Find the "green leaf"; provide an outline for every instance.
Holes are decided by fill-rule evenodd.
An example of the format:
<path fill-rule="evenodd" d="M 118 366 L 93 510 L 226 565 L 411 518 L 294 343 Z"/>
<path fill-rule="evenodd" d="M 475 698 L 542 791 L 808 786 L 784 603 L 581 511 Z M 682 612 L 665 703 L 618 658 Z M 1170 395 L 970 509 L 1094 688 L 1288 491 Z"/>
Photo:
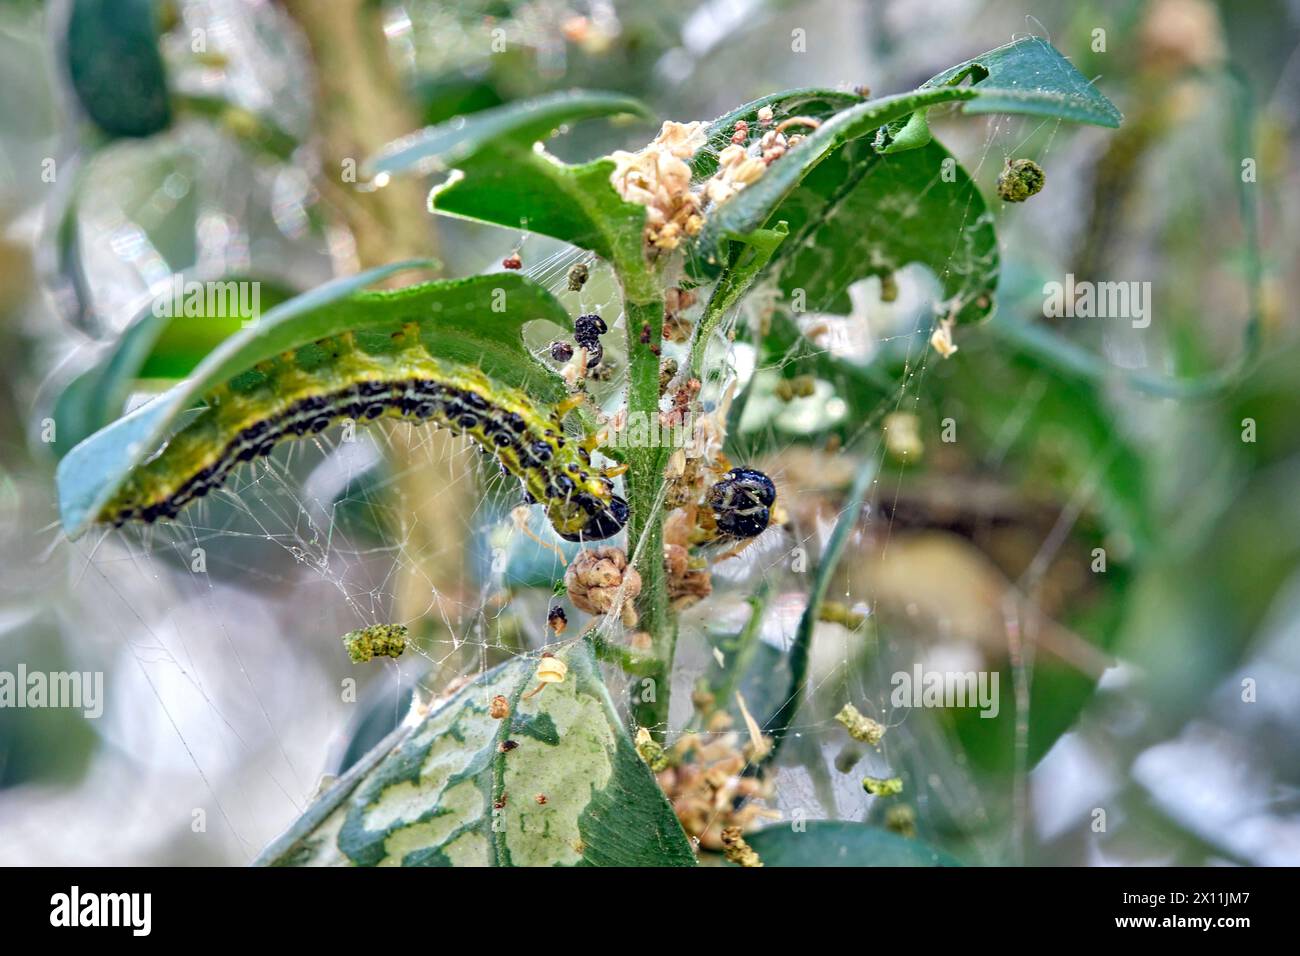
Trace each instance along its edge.
<path fill-rule="evenodd" d="M 698 239 L 699 256 L 706 262 L 723 262 L 726 241 L 740 239 L 769 223 L 777 210 L 809 173 L 843 145 L 875 131 L 884 123 L 910 114 L 920 108 L 939 103 L 972 98 L 977 94 L 967 88 L 945 88 L 902 94 L 864 102 L 829 117 L 813 132 L 767 169 L 759 179 L 721 205 L 709 215 Z"/>
<path fill-rule="evenodd" d="M 921 842 L 861 823 L 844 821 L 810 821 L 801 832 L 787 825 L 773 826 L 745 836 L 745 840 L 758 854 L 765 866 L 784 867 L 866 867 L 961 866 L 956 859 Z"/>
<path fill-rule="evenodd" d="M 128 327 L 108 354 L 65 386 L 56 403 L 54 416 L 57 423 L 55 449 L 60 454 L 71 448 L 119 415 L 138 379 L 179 379 L 190 373 L 219 343 L 240 330 L 244 320 L 222 308 L 211 314 L 206 312 L 207 297 L 203 297 L 204 313 L 196 316 L 158 316 L 151 307 L 144 309 Z M 272 283 L 258 281 L 260 308 L 272 308 L 292 297 L 289 291 Z M 228 304 L 230 297 L 223 297 L 221 305 Z"/>
<path fill-rule="evenodd" d="M 171 119 L 165 69 L 158 47 L 158 27 L 154 0 L 76 0 L 69 16 L 66 39 L 67 64 L 74 91 L 92 121 L 109 136 L 146 137 L 167 127 Z"/>
<path fill-rule="evenodd" d="M 863 102 L 828 117 L 820 127 L 773 165 L 760 178 L 711 214 L 699 239 L 699 256 L 706 262 L 721 262 L 726 241 L 741 238 L 777 218 L 790 219 L 780 207 L 810 172 L 844 145 L 890 124 L 877 141 L 878 148 L 899 150 L 902 133 L 908 131 L 901 144 L 916 149 L 930 142 L 927 130 L 911 116 L 943 103 L 962 101 L 967 112 L 1003 112 L 1052 117 L 1112 127 L 1118 126 L 1122 116 L 1060 53 L 1040 38 L 1025 38 L 977 57 L 933 78 L 915 91 Z"/>
<path fill-rule="evenodd" d="M 555 651 L 568 668 L 565 679 L 526 699 L 523 695 L 538 686 L 536 658 L 520 658 L 495 668 L 436 707 L 416 725 L 398 730 L 349 771 L 283 835 L 262 852 L 259 865 L 498 865 L 691 866 L 695 857 L 669 804 L 635 749 L 615 712 L 587 642 L 579 641 Z M 499 694 L 509 701 L 510 716 L 498 720 L 490 716 L 491 700 Z"/>
<path fill-rule="evenodd" d="M 615 262 L 636 262 L 642 257 L 643 206 L 623 201 L 609 182 L 615 164 L 606 158 L 582 165 L 568 165 L 533 148 L 535 144 L 566 124 L 594 117 L 626 114 L 648 117 L 647 108 L 631 98 L 613 94 L 572 91 L 489 109 L 435 126 L 393 144 L 366 163 L 365 172 L 375 176 L 413 170 L 457 170 L 429 194 L 432 212 L 548 235 L 587 249 Z"/>
<path fill-rule="evenodd" d="M 62 522 L 70 538 L 81 535 L 136 464 L 160 447 L 188 410 L 209 391 L 268 358 L 344 331 L 396 330 L 409 321 L 419 325 L 426 348 L 439 358 L 473 364 L 498 382 L 525 390 L 543 402 L 555 401 L 564 394 L 563 382 L 526 350 L 520 335 L 523 325 L 534 319 L 566 322 L 568 313 L 546 290 L 520 275 L 501 274 L 419 284 L 392 291 L 362 291 L 367 286 L 405 269 L 426 265 L 420 262 L 404 262 L 333 281 L 267 312 L 256 324 L 225 341 L 200 364 L 191 378 L 103 429 L 72 449 L 59 464 L 57 476 Z M 508 311 L 495 311 L 502 300 Z"/>
<path fill-rule="evenodd" d="M 1123 116 L 1111 102 L 1058 51 L 1047 41 L 1039 37 L 1024 37 L 969 60 L 937 75 L 923 84 L 922 89 L 958 85 L 969 79 L 979 96 L 962 107 L 965 113 L 1009 113 L 1041 116 L 1118 129 Z"/>
<path fill-rule="evenodd" d="M 761 726 L 773 739 L 773 747 L 759 764 L 770 763 L 781 747 L 804 699 L 814 631 L 832 578 L 851 536 L 856 530 L 866 499 L 876 481 L 876 466 L 873 459 L 861 464 L 853 485 L 848 494 L 830 537 L 820 557 L 808 601 L 802 614 L 789 653 L 790 681 L 788 691 L 779 708 Z"/>
<path fill-rule="evenodd" d="M 913 262 L 925 266 L 939 279 L 943 298 L 936 308 L 962 323 L 977 322 L 992 313 L 999 272 L 999 253 L 993 220 L 978 186 L 942 145 L 935 141 L 901 155 L 880 155 L 855 142 L 813 170 L 779 211 L 780 219 L 791 221 L 799 231 L 783 247 L 789 251 L 779 266 L 778 281 L 787 302 L 801 288 L 810 310 L 848 313 L 847 291 L 852 283 L 872 275 L 885 277 Z"/>

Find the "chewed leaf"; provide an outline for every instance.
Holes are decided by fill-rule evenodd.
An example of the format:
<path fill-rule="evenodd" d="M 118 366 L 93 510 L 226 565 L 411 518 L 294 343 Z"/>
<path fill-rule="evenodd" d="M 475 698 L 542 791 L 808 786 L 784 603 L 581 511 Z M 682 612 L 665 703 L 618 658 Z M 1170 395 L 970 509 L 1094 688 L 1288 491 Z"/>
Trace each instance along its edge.
<path fill-rule="evenodd" d="M 783 247 L 790 251 L 778 269 L 779 285 L 788 300 L 801 289 L 811 310 L 848 313 L 847 290 L 853 282 L 874 274 L 884 279 L 911 262 L 923 265 L 936 275 L 942 290 L 942 300 L 935 303 L 937 310 L 961 323 L 978 321 L 991 314 L 999 271 L 999 256 L 994 224 L 982 194 L 968 174 L 940 144 L 932 142 L 903 156 L 880 155 L 865 149 L 865 144 L 850 144 L 813 171 L 780 209 L 780 217 L 802 228 Z"/>
<path fill-rule="evenodd" d="M 418 263 L 401 263 L 329 283 L 270 310 L 253 326 L 227 339 L 202 362 L 189 379 L 95 434 L 72 449 L 59 464 L 57 476 L 62 522 L 69 537 L 79 536 L 143 462 L 166 442 L 202 397 L 270 359 L 328 337 L 350 332 L 396 332 L 406 325 L 416 325 L 425 348 L 439 359 L 472 367 L 496 381 L 548 403 L 563 395 L 563 383 L 527 351 L 520 336 L 523 325 L 536 317 L 563 323 L 567 312 L 547 291 L 519 275 L 498 275 L 420 284 L 393 291 L 363 291 L 365 286 Z"/>
<path fill-rule="evenodd" d="M 548 865 L 643 866 L 690 866 L 696 862 L 682 829 L 646 765 L 640 760 L 613 708 L 587 642 L 580 641 L 557 650 L 555 658 L 520 658 L 498 666 L 432 709 L 415 724 L 398 730 L 357 764 L 258 858 L 261 865 L 543 866 Z M 537 692 L 539 667 L 548 660 L 565 675 Z"/>
<path fill-rule="evenodd" d="M 1024 37 L 946 70 L 924 83 L 921 89 L 960 85 L 968 79 L 978 95 L 962 108 L 967 113 L 1010 113 L 1056 117 L 1075 122 L 1117 128 L 1123 120 L 1120 111 L 1050 43 L 1039 37 Z"/>
<path fill-rule="evenodd" d="M 811 171 L 847 144 L 871 134 L 878 150 L 888 153 L 920 148 L 931 141 L 923 113 L 941 103 L 963 102 L 967 112 L 1002 112 L 1051 117 L 1106 126 L 1118 126 L 1122 118 L 1117 109 L 1052 46 L 1039 38 L 1026 38 L 977 57 L 936 77 L 912 92 L 861 102 L 829 117 L 812 133 L 773 164 L 756 181 L 708 215 L 706 225 L 699 238 L 697 256 L 702 262 L 724 263 L 726 244 L 787 215 L 778 210 Z"/>
<path fill-rule="evenodd" d="M 595 117 L 620 115 L 649 116 L 645 107 L 633 99 L 614 94 L 575 91 L 555 94 L 488 110 L 435 126 L 396 142 L 366 163 L 366 172 L 377 176 L 409 170 L 456 170 L 429 195 L 431 212 L 544 234 L 590 250 L 606 258 L 629 262 L 639 259 L 645 216 L 644 207 L 621 200 L 609 181 L 615 165 L 607 159 L 579 165 L 567 165 L 533 147 L 563 125 Z"/>

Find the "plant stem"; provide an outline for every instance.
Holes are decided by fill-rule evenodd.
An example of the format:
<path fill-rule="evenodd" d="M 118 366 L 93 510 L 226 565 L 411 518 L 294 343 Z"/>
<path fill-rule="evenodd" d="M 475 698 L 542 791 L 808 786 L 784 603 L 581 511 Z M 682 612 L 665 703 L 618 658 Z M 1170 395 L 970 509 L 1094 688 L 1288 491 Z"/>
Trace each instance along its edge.
<path fill-rule="evenodd" d="M 770 763 L 783 743 L 806 693 L 807 676 L 814 632 L 831 579 L 851 536 L 855 531 L 867 497 L 875 481 L 877 466 L 873 460 L 862 465 L 820 559 L 809 598 L 802 615 L 789 654 L 791 678 L 785 701 L 763 725 L 764 731 L 773 737 L 773 747 L 754 769 L 760 769 Z"/>
<path fill-rule="evenodd" d="M 676 621 L 668 602 L 666 575 L 663 558 L 663 516 L 664 472 L 667 461 L 666 449 L 655 443 L 628 449 L 626 483 L 629 503 L 628 554 L 641 577 L 642 589 L 638 603 L 639 627 L 650 635 L 654 665 L 646 675 L 653 684 L 633 687 L 632 712 L 638 725 L 648 727 L 660 738 L 666 728 L 676 636 Z M 659 412 L 659 356 L 641 341 L 642 329 L 649 328 L 650 343 L 661 342 L 664 306 L 658 275 L 643 267 L 641 271 L 624 277 L 627 353 L 629 357 L 628 420 L 656 425 Z M 657 429 L 649 428 L 649 434 L 657 434 Z"/>

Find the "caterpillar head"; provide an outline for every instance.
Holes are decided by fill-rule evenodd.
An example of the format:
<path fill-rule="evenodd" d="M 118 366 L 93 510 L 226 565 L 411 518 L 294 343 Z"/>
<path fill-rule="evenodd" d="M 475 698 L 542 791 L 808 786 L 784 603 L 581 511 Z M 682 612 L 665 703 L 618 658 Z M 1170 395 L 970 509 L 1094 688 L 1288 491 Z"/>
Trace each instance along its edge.
<path fill-rule="evenodd" d="M 621 531 L 627 522 L 629 511 L 626 499 L 611 493 L 608 499 L 603 501 L 593 495 L 581 495 L 574 503 L 568 520 L 552 522 L 559 536 L 570 541 L 591 541 L 609 538 Z"/>
<path fill-rule="evenodd" d="M 776 489 L 770 478 L 757 469 L 738 467 L 727 472 L 721 480 L 711 486 L 706 497 L 706 502 L 712 510 L 718 532 L 725 537 L 744 539 L 756 537 L 768 528 L 771 517 L 771 509 L 776 499 Z"/>

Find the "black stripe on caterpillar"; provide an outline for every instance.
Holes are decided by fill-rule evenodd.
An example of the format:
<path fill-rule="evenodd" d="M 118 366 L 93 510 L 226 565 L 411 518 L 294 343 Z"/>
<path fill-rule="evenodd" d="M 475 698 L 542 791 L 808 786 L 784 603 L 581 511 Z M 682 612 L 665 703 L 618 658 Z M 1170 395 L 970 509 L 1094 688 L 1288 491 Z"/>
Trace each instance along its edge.
<path fill-rule="evenodd" d="M 203 409 L 157 452 L 135 469 L 98 516 L 101 521 L 119 526 L 129 521 L 153 522 L 176 517 L 187 505 L 222 485 L 239 464 L 269 455 L 279 443 L 316 434 L 348 418 L 362 425 L 384 418 L 432 424 L 471 438 L 521 481 L 527 500 L 542 504 L 555 531 L 566 540 L 600 540 L 618 533 L 627 522 L 627 502 L 615 494 L 610 476 L 590 463 L 593 443 L 563 435 L 561 407 L 540 406 L 521 391 L 492 382 L 476 368 L 436 359 L 421 345 L 417 327 L 410 326 L 392 335 L 390 348 L 361 348 L 350 333 L 324 340 L 259 365 L 205 396 Z"/>

